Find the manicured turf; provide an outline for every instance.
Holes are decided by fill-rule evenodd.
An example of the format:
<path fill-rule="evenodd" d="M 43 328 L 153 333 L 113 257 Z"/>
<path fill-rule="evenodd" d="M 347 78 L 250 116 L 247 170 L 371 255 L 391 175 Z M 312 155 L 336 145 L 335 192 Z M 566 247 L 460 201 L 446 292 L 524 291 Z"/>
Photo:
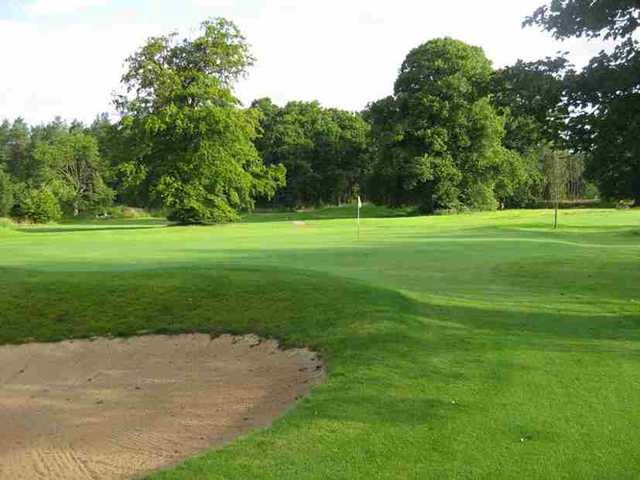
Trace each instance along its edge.
<path fill-rule="evenodd" d="M 256 222 L 218 227 L 164 227 L 151 223 L 85 227 L 74 225 L 0 234 L 0 343 L 144 332 L 251 332 L 276 337 L 291 345 L 307 345 L 321 352 L 328 365 L 329 380 L 268 431 L 259 432 L 158 475 L 156 479 L 481 479 L 637 479 L 640 469 L 640 211 L 587 210 L 561 212 L 562 230 L 550 230 L 551 212 L 505 212 L 443 217 L 364 219 L 361 242 L 356 242 L 353 220 L 308 220 L 306 224 Z"/>

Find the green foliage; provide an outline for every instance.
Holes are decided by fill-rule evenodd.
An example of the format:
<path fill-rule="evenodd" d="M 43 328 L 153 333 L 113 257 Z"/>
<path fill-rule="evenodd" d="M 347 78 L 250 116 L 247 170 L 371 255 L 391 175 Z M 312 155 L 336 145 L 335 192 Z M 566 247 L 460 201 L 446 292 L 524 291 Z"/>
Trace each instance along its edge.
<path fill-rule="evenodd" d="M 34 173 L 31 158 L 31 142 L 30 137 L 31 133 L 29 127 L 23 119 L 18 118 L 11 125 L 6 120 L 2 126 L 2 135 L 0 135 L 0 139 L 3 143 L 0 146 L 2 160 L 7 173 L 19 181 L 27 181 Z"/>
<path fill-rule="evenodd" d="M 18 220 L 41 224 L 53 222 L 60 220 L 62 216 L 62 210 L 57 198 L 51 190 L 47 188 L 40 188 L 38 189 L 28 189 L 22 192 L 19 197 L 11 212 L 11 216 Z"/>
<path fill-rule="evenodd" d="M 504 144 L 506 148 L 524 155 L 546 143 L 564 144 L 563 134 L 566 130 L 566 121 L 569 115 L 568 108 L 564 101 L 565 89 L 564 74 L 569 68 L 567 60 L 560 57 L 531 62 L 517 61 L 514 65 L 506 67 L 495 72 L 491 81 L 492 101 L 505 120 L 505 133 Z"/>
<path fill-rule="evenodd" d="M 633 34 L 638 27 L 640 6 L 636 0 L 603 0 L 595 2 L 591 0 L 553 0 L 550 4 L 538 8 L 533 15 L 526 19 L 525 25 L 536 25 L 553 34 L 556 39 L 564 39 L 572 37 L 602 38 L 614 40 L 627 37 Z"/>
<path fill-rule="evenodd" d="M 97 139 L 83 131 L 60 131 L 51 141 L 38 143 L 33 153 L 33 157 L 38 164 L 42 165 L 42 174 L 45 182 L 53 191 L 60 202 L 72 215 L 76 216 L 82 212 L 90 212 L 111 204 L 113 197 L 113 193 L 105 184 L 100 173 L 107 170 L 99 155 Z"/>
<path fill-rule="evenodd" d="M 37 217 L 57 219 L 55 209 L 40 206 L 47 201 L 37 197 L 52 194 L 56 197 L 56 203 L 67 213 L 75 215 L 92 212 L 110 205 L 113 199 L 113 192 L 106 184 L 105 178 L 109 175 L 108 165 L 101 159 L 98 149 L 97 138 L 79 122 L 69 124 L 57 118 L 51 122 L 30 128 L 23 120 L 18 119 L 11 123 L 4 121 L 0 126 L 0 211 L 13 210 L 17 216 L 27 217 L 33 213 Z M 25 204 L 30 211 L 29 215 L 24 215 Z"/>
<path fill-rule="evenodd" d="M 395 94 L 369 106 L 366 116 L 371 123 L 376 162 L 368 191 L 372 200 L 393 205 L 417 204 L 426 212 L 463 207 L 484 209 L 496 207 L 494 184 L 501 169 L 503 128 L 503 121 L 490 103 L 489 90 L 492 68 L 482 50 L 451 39 L 437 39 L 429 42 L 415 49 L 407 56 L 395 85 Z"/>
<path fill-rule="evenodd" d="M 201 35 L 194 39 L 177 40 L 175 34 L 150 39 L 142 48 L 127 60 L 127 71 L 123 78 L 129 96 L 120 97 L 118 104 L 124 116 L 120 126 L 141 147 L 135 162 L 119 170 L 120 177 L 127 188 L 136 187 L 136 183 L 146 190 L 143 196 L 150 207 L 155 202 L 171 210 L 170 218 L 183 223 L 216 223 L 237 220 L 239 211 L 253 209 L 256 197 L 271 198 L 278 187 L 283 185 L 285 172 L 281 166 L 264 167 L 253 143 L 257 134 L 258 120 L 256 111 L 239 109 L 239 102 L 233 95 L 230 87 L 253 62 L 244 38 L 234 24 L 222 19 L 203 22 Z"/>
<path fill-rule="evenodd" d="M 125 161 L 117 165 L 113 170 L 113 182 L 119 197 L 123 202 L 132 205 L 143 204 L 146 202 L 140 199 L 139 194 L 144 187 L 144 183 L 147 177 L 148 172 L 145 166 L 135 161 Z"/>
<path fill-rule="evenodd" d="M 569 74 L 567 78 L 567 102 L 574 111 L 569 125 L 572 147 L 587 154 L 587 175 L 597 183 L 602 195 L 609 199 L 632 199 L 640 205 L 640 117 L 640 44 L 634 37 L 640 19 L 640 5 L 634 0 L 608 0 L 595 2 L 586 0 L 555 0 L 548 6 L 542 6 L 525 23 L 538 26 L 560 39 L 574 37 L 603 38 L 615 42 L 615 47 L 611 53 L 603 52 L 594 58 L 581 72 Z"/>
<path fill-rule="evenodd" d="M 324 109 L 316 102 L 291 102 L 281 108 L 267 98 L 253 101 L 253 108 L 261 113 L 261 134 L 256 140 L 256 147 L 267 165 L 283 165 L 287 172 L 286 187 L 277 193 L 271 205 L 289 208 L 325 204 L 341 204 L 353 199 L 363 183 L 369 169 L 368 140 L 368 125 L 360 115 L 336 109 Z"/>
<path fill-rule="evenodd" d="M 11 177 L 0 167 L 0 217 L 7 216 L 14 204 L 14 187 L 12 183 Z"/>

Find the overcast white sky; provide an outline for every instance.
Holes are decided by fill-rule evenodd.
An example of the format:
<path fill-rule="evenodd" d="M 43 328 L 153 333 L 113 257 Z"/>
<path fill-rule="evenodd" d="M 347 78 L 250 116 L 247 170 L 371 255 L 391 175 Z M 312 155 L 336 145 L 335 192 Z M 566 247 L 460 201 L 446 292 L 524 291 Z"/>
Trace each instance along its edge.
<path fill-rule="evenodd" d="M 548 34 L 521 27 L 522 19 L 546 0 L 98 0 L 0 0 L 0 118 L 23 117 L 32 123 L 47 121 L 58 115 L 68 119 L 76 118 L 89 122 L 99 113 L 111 110 L 111 93 L 118 88 L 124 59 L 141 45 L 148 36 L 166 33 L 176 29 L 187 34 L 207 17 L 224 16 L 236 22 L 244 32 L 258 61 L 247 79 L 237 86 L 237 94 L 246 104 L 259 97 L 269 96 L 278 103 L 294 100 L 318 100 L 325 105 L 359 111 L 369 102 L 390 94 L 400 65 L 409 50 L 432 38 L 450 36 L 482 47 L 497 67 L 513 63 L 519 58 L 531 60 L 553 55 L 560 50 L 570 50 L 575 63 L 582 64 L 602 47 L 582 40 L 562 43 L 554 42 Z"/>

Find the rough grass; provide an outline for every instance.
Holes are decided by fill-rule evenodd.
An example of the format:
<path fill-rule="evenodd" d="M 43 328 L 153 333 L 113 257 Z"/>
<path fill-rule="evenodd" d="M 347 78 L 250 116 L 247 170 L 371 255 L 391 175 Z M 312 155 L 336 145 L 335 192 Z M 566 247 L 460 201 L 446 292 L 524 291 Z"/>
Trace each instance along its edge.
<path fill-rule="evenodd" d="M 550 230 L 550 211 L 488 213 L 446 217 L 363 219 L 361 243 L 355 241 L 354 220 L 314 220 L 305 215 L 274 223 L 250 223 L 216 227 L 165 227 L 134 222 L 100 228 L 72 225 L 28 230 L 0 239 L 0 344 L 98 335 L 133 335 L 140 332 L 255 332 L 319 350 L 328 364 L 329 380 L 270 429 L 237 441 L 220 451 L 207 453 L 153 479 L 382 479 L 475 479 L 480 478 L 635 479 L 640 468 L 640 411 L 637 407 L 640 394 L 640 211 L 587 210 L 561 212 L 561 230 Z M 292 224 L 293 219 L 305 219 L 305 229 Z"/>

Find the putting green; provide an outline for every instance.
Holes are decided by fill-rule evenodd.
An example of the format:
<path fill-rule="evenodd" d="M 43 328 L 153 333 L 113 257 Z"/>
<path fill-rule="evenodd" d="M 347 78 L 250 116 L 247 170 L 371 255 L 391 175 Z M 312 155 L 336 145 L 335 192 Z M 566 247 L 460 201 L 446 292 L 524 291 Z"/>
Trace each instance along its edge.
<path fill-rule="evenodd" d="M 219 227 L 164 228 L 155 224 L 79 225 L 32 229 L 0 238 L 0 299 L 4 309 L 0 322 L 0 343 L 147 332 L 253 333 L 319 351 L 327 365 L 328 380 L 275 425 L 154 477 L 161 479 L 486 478 L 633 479 L 640 469 L 640 409 L 640 211 L 583 210 L 561 212 L 561 230 L 551 231 L 551 211 L 514 211 L 442 217 L 363 219 L 361 241 L 356 243 L 353 219 L 315 220 L 312 215 L 288 216 L 280 222 L 263 222 L 255 215 L 246 223 Z M 304 229 L 292 224 L 295 220 L 306 221 Z"/>

